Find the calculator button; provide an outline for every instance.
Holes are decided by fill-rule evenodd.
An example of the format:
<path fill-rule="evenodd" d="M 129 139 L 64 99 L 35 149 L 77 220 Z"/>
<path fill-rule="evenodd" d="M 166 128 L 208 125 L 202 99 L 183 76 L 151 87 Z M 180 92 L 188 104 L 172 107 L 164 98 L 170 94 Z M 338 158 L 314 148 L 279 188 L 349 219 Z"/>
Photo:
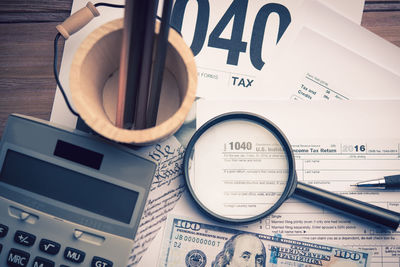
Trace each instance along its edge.
<path fill-rule="evenodd" d="M 113 265 L 114 264 L 110 261 L 103 258 L 97 257 L 95 256 L 92 261 L 91 266 L 92 267 L 112 267 Z"/>
<path fill-rule="evenodd" d="M 67 247 L 64 252 L 64 258 L 70 261 L 75 263 L 79 263 L 83 262 L 83 261 L 85 257 L 85 252 L 78 250 L 73 248 Z"/>
<path fill-rule="evenodd" d="M 74 238 L 79 239 L 83 234 L 83 232 L 79 230 L 75 230 L 74 233 Z"/>
<path fill-rule="evenodd" d="M 24 221 L 28 219 L 30 215 L 30 214 L 25 212 L 21 212 L 19 218 L 20 216 L 20 219 Z"/>
<path fill-rule="evenodd" d="M 74 238 L 83 242 L 85 242 L 97 245 L 103 245 L 101 244 L 105 241 L 105 237 L 101 236 L 88 232 L 86 232 L 76 229 L 73 234 L 73 236 Z"/>
<path fill-rule="evenodd" d="M 8 231 L 8 227 L 6 225 L 0 224 L 0 238 L 5 237 L 7 235 Z"/>
<path fill-rule="evenodd" d="M 26 252 L 16 249 L 14 249 L 12 248 L 9 253 L 7 257 L 7 265 L 11 267 L 22 267 L 27 266 L 29 260 L 30 254 Z"/>
<path fill-rule="evenodd" d="M 34 243 L 36 239 L 37 238 L 33 235 L 29 233 L 21 231 L 17 231 L 14 236 L 14 241 L 19 244 L 26 246 L 32 246 Z"/>
<path fill-rule="evenodd" d="M 55 266 L 54 262 L 44 258 L 40 257 L 36 257 L 33 262 L 33 267 L 53 267 Z"/>
<path fill-rule="evenodd" d="M 40 243 L 39 244 L 39 249 L 43 252 L 53 255 L 55 255 L 59 252 L 60 248 L 60 244 L 56 242 L 49 240 L 45 239 L 41 239 Z"/>
<path fill-rule="evenodd" d="M 26 222 L 24 223 L 34 224 L 38 221 L 39 217 L 37 215 L 31 214 L 20 209 L 15 207 L 10 206 L 9 209 L 9 214 L 13 217 L 20 220 L 21 221 Z"/>

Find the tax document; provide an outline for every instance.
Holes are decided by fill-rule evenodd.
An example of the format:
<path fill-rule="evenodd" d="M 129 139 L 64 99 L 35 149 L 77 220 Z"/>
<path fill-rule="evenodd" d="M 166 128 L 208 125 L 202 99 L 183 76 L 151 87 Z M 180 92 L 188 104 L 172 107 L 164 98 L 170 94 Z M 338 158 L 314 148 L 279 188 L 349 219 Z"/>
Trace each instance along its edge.
<path fill-rule="evenodd" d="M 226 0 L 206 1 L 177 1 L 172 16 L 171 24 L 181 31 L 184 39 L 191 48 L 195 56 L 198 70 L 198 89 L 197 96 L 207 98 L 218 98 L 235 97 L 240 99 L 245 95 L 257 97 L 252 91 L 259 84 L 263 70 L 267 69 L 276 46 L 297 19 L 297 11 L 303 2 L 309 0 L 293 1 L 284 0 L 270 1 Z M 364 1 L 347 1 L 321 0 L 327 8 L 331 8 L 354 21 L 361 22 L 360 14 L 364 5 Z M 308 16 L 313 17 L 315 13 L 314 9 L 308 9 Z"/>
<path fill-rule="evenodd" d="M 204 97 L 224 96 L 230 93 L 233 86 L 237 87 L 240 95 L 246 95 L 248 91 L 256 82 L 252 81 L 261 74 L 261 65 L 268 64 L 268 58 L 280 37 L 284 35 L 286 28 L 295 18 L 296 8 L 301 4 L 302 0 L 269 1 L 225 0 L 218 1 L 202 0 L 196 1 L 176 0 L 172 11 L 171 26 L 181 31 L 185 40 L 194 53 L 200 82 L 198 86 L 198 92 Z M 172 164 L 169 170 L 177 175 L 172 184 L 161 183 L 154 192 L 154 198 L 161 202 L 165 199 L 169 199 L 165 209 L 159 210 L 158 214 L 152 213 L 159 203 L 149 200 L 144 218 L 143 230 L 136 238 L 138 245 L 133 250 L 130 263 L 134 265 L 139 261 L 142 255 L 147 255 L 146 250 L 159 229 L 164 223 L 165 215 L 173 205 L 169 198 L 172 197 L 174 201 L 180 197 L 182 177 Z M 61 83 L 69 97 L 69 74 L 74 55 L 80 44 L 93 30 L 112 20 L 122 18 L 124 14 L 124 9 L 104 7 L 99 7 L 100 16 L 95 18 L 87 25 L 68 39 L 65 43 L 63 56 L 59 74 Z M 364 0 L 352 0 L 350 4 L 345 0 L 323 0 L 329 6 L 357 23 L 361 22 Z M 57 89 L 50 120 L 69 127 L 76 127 L 76 118 L 69 111 L 59 90 Z M 86 5 L 87 1 L 81 0 L 73 0 L 71 13 L 75 12 Z M 179 154 L 179 147 L 174 140 L 169 140 L 161 149 L 170 146 L 170 151 L 175 150 Z M 109 3 L 118 4 L 124 4 L 123 0 L 110 0 Z M 156 198 L 159 194 L 163 198 Z M 157 13 L 161 14 L 160 7 Z"/>
<path fill-rule="evenodd" d="M 231 95 L 236 95 L 239 99 L 250 94 L 263 75 L 262 71 L 268 64 L 275 47 L 288 28 L 296 18 L 296 10 L 304 0 L 280 0 L 276 1 L 264 0 L 257 1 L 239 0 L 220 0 L 216 1 L 206 0 L 175 0 L 171 16 L 171 26 L 181 32 L 184 39 L 193 52 L 198 70 L 198 96 L 208 98 L 220 97 L 224 98 Z M 95 18 L 79 31 L 71 36 L 65 43 L 59 75 L 60 81 L 69 97 L 69 74 L 74 55 L 80 44 L 93 30 L 112 20 L 122 18 L 125 10 L 120 8 L 99 7 L 100 16 Z M 365 0 L 320 0 L 336 11 L 359 24 L 361 20 Z M 50 120 L 68 126 L 75 127 L 76 119 L 69 111 L 59 90 L 57 89 Z M 71 14 L 86 6 L 87 0 L 74 0 L 72 5 Z M 106 2 L 116 4 L 124 4 L 124 0 L 110 0 Z M 162 1 L 160 1 L 158 13 L 161 16 Z M 308 15 L 313 16 L 314 12 L 310 10 Z"/>
<path fill-rule="evenodd" d="M 323 100 L 364 99 L 389 99 L 398 98 L 400 79 L 400 48 L 396 46 L 330 9 L 318 1 L 310 0 L 304 2 L 297 14 L 297 18 L 282 38 L 275 51 L 275 56 L 271 60 L 270 68 L 266 68 L 260 82 L 255 89 L 255 94 L 261 97 L 271 99 Z M 316 11 L 314 16 L 308 16 L 309 9 Z"/>
<path fill-rule="evenodd" d="M 197 108 L 197 122 L 199 127 L 208 120 L 225 112 L 240 111 L 252 112 L 268 119 L 281 129 L 288 139 L 293 149 L 298 180 L 332 192 L 370 203 L 400 213 L 400 190 L 366 190 L 353 187 L 356 182 L 400 173 L 400 127 L 397 116 L 400 112 L 400 101 L 359 101 L 355 100 L 329 102 L 321 101 L 306 102 L 270 101 L 199 101 Z M 342 247 L 367 252 L 372 255 L 371 266 L 400 266 L 400 231 L 389 231 L 339 213 L 309 201 L 294 197 L 288 199 L 279 209 L 269 216 L 250 224 L 228 225 L 233 228 L 270 235 L 280 235 L 285 238 Z M 203 214 L 186 191 L 171 214 L 175 216 L 184 216 L 194 220 L 218 226 L 226 226 Z M 256 160 L 248 156 L 248 151 L 243 151 L 247 146 L 233 146 L 237 161 Z M 215 146 L 239 142 L 251 142 L 251 136 L 249 140 L 226 140 L 221 144 L 209 144 Z M 155 253 L 161 249 L 157 245 L 161 240 L 159 236 L 149 249 Z M 143 262 L 151 265 L 151 259 L 145 257 Z"/>

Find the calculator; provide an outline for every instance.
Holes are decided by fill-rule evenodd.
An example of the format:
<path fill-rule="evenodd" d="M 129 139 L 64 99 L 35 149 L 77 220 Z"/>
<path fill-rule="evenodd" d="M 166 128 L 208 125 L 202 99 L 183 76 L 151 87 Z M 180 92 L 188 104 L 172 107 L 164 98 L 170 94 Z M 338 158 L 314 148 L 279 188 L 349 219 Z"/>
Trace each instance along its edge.
<path fill-rule="evenodd" d="M 137 155 L 134 150 L 107 140 L 95 135 L 61 127 L 46 121 L 20 115 L 14 114 L 9 116 L 0 145 L 0 266 L 24 266 L 45 267 L 88 266 L 97 267 L 126 266 L 133 245 L 133 241 L 156 168 L 156 164 Z"/>

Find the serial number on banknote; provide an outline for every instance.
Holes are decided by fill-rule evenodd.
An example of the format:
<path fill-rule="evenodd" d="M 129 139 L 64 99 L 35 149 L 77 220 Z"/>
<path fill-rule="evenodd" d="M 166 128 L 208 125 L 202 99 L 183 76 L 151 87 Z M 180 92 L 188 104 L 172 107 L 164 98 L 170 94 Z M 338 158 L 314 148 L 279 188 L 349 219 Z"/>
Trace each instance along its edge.
<path fill-rule="evenodd" d="M 211 240 L 206 238 L 191 236 L 186 235 L 182 234 L 178 234 L 176 235 L 175 235 L 174 239 L 179 241 L 174 241 L 173 246 L 177 248 L 181 248 L 182 242 L 182 241 L 192 243 L 209 246 L 214 247 L 220 247 L 221 243 L 220 241 Z"/>

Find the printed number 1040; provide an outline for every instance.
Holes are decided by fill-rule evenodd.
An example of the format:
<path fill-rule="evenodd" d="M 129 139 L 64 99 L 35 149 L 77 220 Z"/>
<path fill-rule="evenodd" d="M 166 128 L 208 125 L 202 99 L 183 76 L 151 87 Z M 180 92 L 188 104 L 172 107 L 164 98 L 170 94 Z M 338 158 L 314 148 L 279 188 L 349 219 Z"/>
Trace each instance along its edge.
<path fill-rule="evenodd" d="M 208 43 L 208 47 L 212 47 L 227 50 L 228 54 L 226 64 L 234 65 L 238 65 L 239 55 L 247 51 L 247 42 L 243 41 L 243 34 L 249 0 L 233 0 L 232 2 L 209 35 Z M 267 3 L 259 9 L 254 21 L 252 31 L 249 50 L 250 58 L 252 64 L 257 70 L 261 70 L 265 63 L 262 58 L 262 51 L 264 36 L 268 19 L 272 13 L 279 15 L 279 19 L 277 44 L 291 22 L 291 16 L 289 11 L 284 5 L 276 3 Z M 197 0 L 197 17 L 192 42 L 190 47 L 196 57 L 202 49 L 206 39 L 210 15 L 210 5 L 209 0 Z M 171 24 L 177 31 L 181 32 L 185 11 L 189 0 L 176 0 L 171 17 Z M 233 19 L 232 31 L 229 39 L 220 37 L 225 29 Z"/>
<path fill-rule="evenodd" d="M 237 142 L 230 142 L 225 144 L 225 151 L 228 150 L 234 150 L 238 151 L 240 150 L 247 151 L 251 151 L 252 149 L 252 142 L 241 142 L 235 141 Z"/>

